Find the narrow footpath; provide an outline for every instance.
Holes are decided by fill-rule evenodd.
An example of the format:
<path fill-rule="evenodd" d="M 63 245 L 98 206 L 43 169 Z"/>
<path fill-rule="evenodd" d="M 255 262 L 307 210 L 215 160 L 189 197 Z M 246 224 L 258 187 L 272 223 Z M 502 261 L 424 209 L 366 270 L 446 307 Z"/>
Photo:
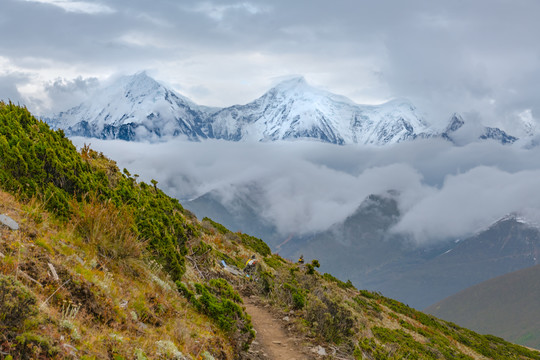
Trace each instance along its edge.
<path fill-rule="evenodd" d="M 259 306 L 252 299 L 246 298 L 244 304 L 247 313 L 251 316 L 253 326 L 256 331 L 256 337 L 249 351 L 250 359 L 287 360 L 309 360 L 316 359 L 301 352 L 302 346 L 299 339 L 288 335 L 282 324 L 283 320 L 277 319 L 264 307 Z"/>

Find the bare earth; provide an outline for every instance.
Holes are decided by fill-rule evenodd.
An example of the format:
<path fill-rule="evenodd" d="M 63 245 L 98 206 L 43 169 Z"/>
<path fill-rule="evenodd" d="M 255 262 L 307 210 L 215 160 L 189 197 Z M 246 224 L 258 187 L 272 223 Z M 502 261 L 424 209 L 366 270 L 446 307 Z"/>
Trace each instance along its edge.
<path fill-rule="evenodd" d="M 299 339 L 287 334 L 287 332 L 283 327 L 282 319 L 276 319 L 266 308 L 256 304 L 250 299 L 245 299 L 244 304 L 247 312 L 251 317 L 253 326 L 256 331 L 256 337 L 249 351 L 250 359 L 266 359 L 279 360 L 283 359 L 292 360 L 308 360 L 316 358 L 309 356 L 302 352 L 303 347 Z"/>

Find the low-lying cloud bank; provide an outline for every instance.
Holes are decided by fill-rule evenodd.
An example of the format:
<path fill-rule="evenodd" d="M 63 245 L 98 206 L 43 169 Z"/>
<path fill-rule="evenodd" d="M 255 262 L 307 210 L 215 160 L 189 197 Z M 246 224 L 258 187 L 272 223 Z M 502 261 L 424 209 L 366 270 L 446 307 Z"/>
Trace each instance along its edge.
<path fill-rule="evenodd" d="M 338 146 L 310 141 L 267 143 L 237 143 L 221 141 L 207 141 L 199 143 L 174 140 L 162 143 L 143 143 L 77 138 L 73 142 L 78 146 L 88 142 L 95 149 L 116 160 L 120 168 L 128 168 L 131 173 L 138 173 L 143 181 L 157 180 L 164 191 L 182 201 L 192 199 L 211 191 L 219 192 L 226 203 L 249 188 L 258 188 L 257 197 L 263 216 L 274 223 L 283 234 L 304 234 L 323 230 L 349 216 L 369 194 L 379 194 L 391 189 L 398 191 L 402 218 L 393 231 L 411 234 L 418 243 L 464 236 L 485 227 L 511 212 L 520 212 L 535 222 L 540 220 L 540 193 L 537 189 L 540 182 L 540 149 L 535 148 L 527 150 L 516 146 L 503 146 L 493 142 L 477 142 L 458 148 L 443 140 L 423 140 L 382 148 L 355 146 Z"/>

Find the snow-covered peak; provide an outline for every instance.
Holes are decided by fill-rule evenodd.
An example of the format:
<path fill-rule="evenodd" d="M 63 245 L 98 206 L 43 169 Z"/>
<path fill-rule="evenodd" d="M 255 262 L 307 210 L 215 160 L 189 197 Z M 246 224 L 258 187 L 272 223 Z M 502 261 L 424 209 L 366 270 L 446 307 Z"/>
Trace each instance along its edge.
<path fill-rule="evenodd" d="M 175 100 L 187 105 L 198 106 L 187 98 L 166 87 L 148 75 L 145 70 L 132 75 L 121 77 L 102 91 L 102 97 L 115 98 L 121 95 L 130 103 L 147 103 L 156 102 L 166 97 L 173 96 Z"/>
<path fill-rule="evenodd" d="M 411 101 L 405 98 L 395 98 L 376 106 L 380 107 L 389 108 L 398 108 L 403 109 L 416 110 L 416 108 L 412 103 Z"/>
<path fill-rule="evenodd" d="M 137 90 L 141 92 L 157 90 L 163 86 L 155 80 L 146 73 L 146 71 L 142 71 L 133 75 L 120 78 L 120 82 L 123 83 L 124 87 L 131 90 Z"/>
<path fill-rule="evenodd" d="M 512 212 L 507 214 L 501 218 L 482 228 L 476 232 L 477 234 L 483 232 L 501 225 L 507 223 L 517 223 L 522 224 L 530 228 L 535 228 L 540 229 L 540 225 L 537 220 L 535 214 L 532 216 L 525 211 L 520 211 L 516 212 Z"/>
<path fill-rule="evenodd" d="M 461 128 L 465 123 L 463 119 L 460 114 L 456 113 L 454 113 L 451 118 L 445 130 L 445 133 L 449 133 L 454 132 Z"/>
<path fill-rule="evenodd" d="M 189 99 L 167 88 L 152 78 L 145 72 L 140 72 L 133 75 L 121 77 L 99 91 L 92 98 L 78 106 L 56 115 L 53 121 L 53 126 L 65 129 L 71 134 L 105 138 L 119 138 L 132 140 L 138 138 L 172 136 L 184 134 L 193 140 L 206 137 L 197 131 L 195 123 L 200 120 L 202 110 Z"/>
<path fill-rule="evenodd" d="M 330 100 L 337 102 L 353 105 L 353 101 L 341 95 L 337 95 L 328 91 L 314 87 L 308 83 L 303 76 L 298 76 L 280 82 L 264 94 L 259 100 L 282 101 L 293 101 L 310 103 L 315 106 L 320 103 Z"/>
<path fill-rule="evenodd" d="M 245 105 L 237 105 L 222 109 L 213 109 L 197 105 L 187 98 L 159 83 L 143 71 L 130 76 L 122 76 L 98 92 L 85 103 L 56 115 L 50 122 L 53 127 L 62 128 L 69 134 L 93 137 L 138 140 L 184 135 L 191 140 L 210 138 L 238 141 L 267 141 L 301 139 L 312 139 L 338 144 L 387 145 L 409 140 L 440 136 L 459 145 L 463 134 L 472 136 L 472 141 L 479 139 L 492 139 L 505 143 L 512 143 L 517 139 L 498 129 L 479 126 L 473 134 L 470 127 L 458 114 L 454 114 L 445 130 L 435 129 L 425 121 L 420 111 L 408 99 L 398 98 L 379 105 L 360 105 L 345 97 L 310 85 L 304 77 L 293 77 L 279 83 L 257 99 Z"/>
<path fill-rule="evenodd" d="M 316 139 L 337 144 L 349 144 L 358 143 L 363 144 L 384 145 L 418 137 L 432 137 L 432 132 L 411 103 L 403 99 L 399 99 L 380 105 L 359 105 L 344 96 L 334 94 L 328 91 L 316 88 L 307 83 L 303 76 L 282 81 L 262 96 L 249 104 L 222 109 L 212 116 L 212 131 L 215 137 L 230 140 L 270 141 L 302 138 Z"/>
<path fill-rule="evenodd" d="M 304 87 L 310 87 L 307 82 L 304 76 L 297 76 L 282 81 L 277 84 L 272 88 L 278 91 L 289 91 L 292 89 Z"/>
<path fill-rule="evenodd" d="M 532 111 L 531 109 L 527 109 L 518 114 L 518 115 L 521 125 L 520 123 L 523 133 L 527 136 L 533 136 L 537 135 L 537 130 L 538 126 L 533 116 Z"/>
<path fill-rule="evenodd" d="M 483 125 L 479 122 L 466 123 L 460 114 L 454 112 L 447 126 L 440 136 L 452 142 L 457 145 L 464 145 L 474 141 L 485 140 L 491 140 L 499 142 L 502 144 L 512 144 L 519 139 L 498 128 L 488 127 Z"/>

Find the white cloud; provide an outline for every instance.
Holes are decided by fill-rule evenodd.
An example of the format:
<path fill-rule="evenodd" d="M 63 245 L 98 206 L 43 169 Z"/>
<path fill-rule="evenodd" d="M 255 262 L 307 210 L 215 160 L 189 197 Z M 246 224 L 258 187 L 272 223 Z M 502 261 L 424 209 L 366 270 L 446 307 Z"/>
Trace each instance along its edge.
<path fill-rule="evenodd" d="M 44 84 L 44 89 L 40 89 L 43 93 L 47 95 L 48 102 L 54 106 L 48 112 L 43 111 L 42 115 L 51 115 L 56 112 L 62 111 L 68 109 L 81 103 L 98 89 L 100 83 L 98 79 L 94 77 L 84 78 L 81 75 L 73 79 L 57 78 Z"/>
<path fill-rule="evenodd" d="M 228 12 L 235 11 L 241 11 L 251 15 L 253 15 L 267 11 L 267 7 L 248 2 L 240 2 L 232 4 L 223 5 L 219 5 L 215 3 L 209 2 L 201 2 L 195 6 L 187 9 L 195 12 L 199 12 L 206 15 L 210 18 L 216 21 L 220 21 L 224 19 Z"/>
<path fill-rule="evenodd" d="M 79 13 L 88 14 L 110 14 L 115 12 L 114 9 L 106 5 L 94 2 L 83 1 L 61 0 L 23 0 L 29 2 L 34 2 L 52 5 L 61 8 L 67 12 Z"/>
<path fill-rule="evenodd" d="M 413 206 L 406 211 L 404 216 L 393 231 L 410 233 L 420 243 L 452 237 L 456 238 L 478 230 L 514 211 L 531 215 L 533 210 L 539 211 L 540 195 L 537 190 L 537 185 L 540 178 L 540 170 L 528 170 L 515 173 L 509 173 L 493 167 L 478 166 L 463 174 L 449 175 L 441 188 L 416 202 Z"/>
<path fill-rule="evenodd" d="M 164 143 L 152 144 L 77 138 L 75 142 L 81 146 L 84 141 L 118 161 L 119 165 L 139 174 L 144 182 L 154 178 L 166 192 L 182 200 L 190 199 L 210 191 L 221 193 L 226 203 L 238 196 L 244 196 L 251 191 L 263 217 L 273 222 L 283 234 L 302 234 L 323 230 L 349 216 L 368 195 L 394 190 L 399 191 L 399 205 L 404 217 L 393 231 L 411 234 L 418 243 L 464 236 L 487 226 L 510 212 L 518 211 L 529 215 L 540 214 L 540 194 L 535 190 L 540 179 L 539 149 L 528 150 L 486 142 L 457 147 L 443 141 L 435 140 L 399 144 L 388 148 L 373 148 L 358 146 L 337 146 L 315 142 L 235 143 L 222 141 L 188 142 L 174 140 Z"/>
<path fill-rule="evenodd" d="M 130 32 L 122 35 L 116 40 L 120 43 L 128 45 L 147 49 L 151 48 L 172 49 L 176 48 L 176 44 L 172 43 L 166 39 L 153 35 L 141 32 Z"/>

